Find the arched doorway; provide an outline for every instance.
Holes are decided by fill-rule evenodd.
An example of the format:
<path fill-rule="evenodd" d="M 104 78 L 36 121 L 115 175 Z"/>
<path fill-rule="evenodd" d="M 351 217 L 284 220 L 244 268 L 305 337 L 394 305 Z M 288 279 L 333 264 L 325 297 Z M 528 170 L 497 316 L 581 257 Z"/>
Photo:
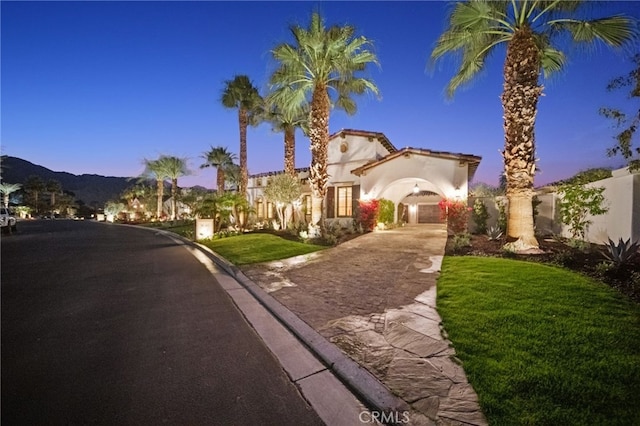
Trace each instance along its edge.
<path fill-rule="evenodd" d="M 444 223 L 447 221 L 441 219 L 441 213 L 438 203 L 444 198 L 435 192 L 425 190 L 417 193 L 412 193 L 406 196 L 400 203 L 398 210 L 399 215 L 398 219 L 406 223 L 413 224 Z"/>

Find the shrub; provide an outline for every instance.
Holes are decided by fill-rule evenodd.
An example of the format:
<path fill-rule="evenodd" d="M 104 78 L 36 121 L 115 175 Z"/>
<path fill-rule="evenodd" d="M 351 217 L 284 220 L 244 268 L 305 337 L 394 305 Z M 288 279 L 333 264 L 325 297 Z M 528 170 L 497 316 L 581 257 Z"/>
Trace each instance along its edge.
<path fill-rule="evenodd" d="M 571 250 L 564 250 L 553 254 L 551 261 L 551 263 L 561 266 L 566 266 L 570 265 L 575 261 L 575 257 Z"/>
<path fill-rule="evenodd" d="M 367 201 L 359 201 L 359 205 L 358 220 L 359 223 L 365 231 L 372 231 L 375 227 L 377 223 L 380 209 L 380 204 L 379 200 L 374 199 Z"/>
<path fill-rule="evenodd" d="M 441 213 L 441 220 L 447 220 L 448 227 L 453 233 L 455 235 L 465 232 L 467 228 L 468 214 L 471 209 L 466 204 L 464 201 L 455 201 L 444 199 L 438 203 Z"/>
<path fill-rule="evenodd" d="M 482 200 L 478 199 L 474 201 L 472 217 L 474 222 L 476 226 L 476 231 L 481 234 L 486 233 L 487 229 L 487 221 L 489 217 L 489 214 L 486 206 Z"/>
<path fill-rule="evenodd" d="M 630 261 L 637 253 L 640 247 L 639 242 L 631 243 L 631 239 L 624 241 L 621 237 L 616 245 L 609 237 L 607 246 L 607 253 L 604 253 L 605 257 L 613 261 L 616 266 L 624 264 Z"/>
<path fill-rule="evenodd" d="M 497 224 L 500 230 L 504 233 L 507 231 L 507 204 L 505 200 L 496 198 L 496 206 L 498 210 L 498 215 Z"/>
<path fill-rule="evenodd" d="M 602 261 L 597 264 L 596 265 L 594 269 L 595 274 L 600 277 L 605 277 L 610 270 L 611 272 L 612 266 L 611 262 L 606 261 Z"/>
<path fill-rule="evenodd" d="M 379 212 L 378 221 L 387 225 L 394 223 L 394 217 L 395 207 L 393 202 L 389 200 L 385 199 L 379 199 Z"/>
<path fill-rule="evenodd" d="M 578 184 L 566 184 L 561 186 L 558 191 L 562 198 L 559 204 L 562 223 L 568 225 L 573 238 L 577 238 L 584 239 L 586 231 L 591 223 L 587 218 L 588 214 L 594 216 L 603 214 L 607 212 L 608 208 L 601 206 L 605 200 L 603 193 L 605 187 L 589 187 Z"/>
<path fill-rule="evenodd" d="M 503 233 L 500 228 L 496 226 L 492 226 L 486 231 L 489 240 L 492 241 L 498 240 L 503 234 Z"/>
<path fill-rule="evenodd" d="M 591 249 L 591 245 L 588 241 L 577 239 L 569 239 L 566 244 L 570 247 L 574 248 L 578 250 L 586 253 L 590 251 Z"/>
<path fill-rule="evenodd" d="M 466 233 L 455 234 L 452 240 L 452 249 L 454 253 L 460 252 L 464 247 L 470 247 L 471 245 L 471 239 L 470 234 Z"/>

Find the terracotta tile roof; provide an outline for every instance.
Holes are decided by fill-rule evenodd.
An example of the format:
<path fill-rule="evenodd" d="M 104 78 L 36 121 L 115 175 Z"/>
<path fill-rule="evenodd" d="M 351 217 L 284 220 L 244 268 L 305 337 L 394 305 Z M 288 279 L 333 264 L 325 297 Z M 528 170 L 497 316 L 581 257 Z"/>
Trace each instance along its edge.
<path fill-rule="evenodd" d="M 283 170 L 276 171 L 264 172 L 262 173 L 249 175 L 248 178 L 257 178 L 271 176 L 277 175 L 285 173 L 284 169 Z M 310 167 L 305 167 L 303 168 L 296 168 L 295 171 L 297 173 L 309 172 L 310 171 Z"/>

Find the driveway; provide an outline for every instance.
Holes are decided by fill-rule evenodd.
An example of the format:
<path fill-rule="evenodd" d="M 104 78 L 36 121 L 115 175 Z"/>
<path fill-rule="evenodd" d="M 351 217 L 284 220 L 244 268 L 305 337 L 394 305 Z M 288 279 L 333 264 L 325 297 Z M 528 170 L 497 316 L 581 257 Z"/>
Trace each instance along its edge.
<path fill-rule="evenodd" d="M 469 383 L 450 343 L 441 329 L 441 320 L 436 310 L 436 283 L 444 253 L 447 236 L 445 225 L 416 225 L 369 233 L 330 249 L 286 260 L 242 267 L 242 272 L 317 331 L 377 377 L 385 386 L 411 406 L 411 424 L 426 425 L 443 423 L 485 425 L 486 421 L 479 408 L 476 394 Z"/>

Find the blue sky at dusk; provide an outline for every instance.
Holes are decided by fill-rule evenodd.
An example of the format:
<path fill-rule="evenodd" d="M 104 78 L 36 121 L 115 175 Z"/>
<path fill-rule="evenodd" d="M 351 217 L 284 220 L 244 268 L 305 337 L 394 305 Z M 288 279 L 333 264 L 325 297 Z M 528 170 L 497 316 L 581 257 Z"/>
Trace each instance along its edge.
<path fill-rule="evenodd" d="M 269 52 L 280 42 L 290 41 L 289 24 L 307 25 L 312 11 L 318 9 L 329 24 L 352 24 L 360 34 L 372 40 L 381 65 L 366 71 L 382 91 L 380 99 L 369 95 L 358 97 L 358 111 L 353 117 L 336 110 L 330 117 L 331 134 L 343 128 L 383 132 L 398 149 L 407 146 L 483 156 L 475 180 L 496 185 L 503 163 L 499 152 L 504 143 L 500 99 L 504 49 L 489 60 L 487 70 L 470 86 L 458 92 L 452 101 L 445 99 L 444 88 L 454 73 L 453 60 L 441 62 L 433 70 L 427 67 L 429 55 L 444 26 L 448 3 L 440 2 L 24 2 L 1 1 L 1 82 L 2 154 L 19 157 L 54 170 L 112 176 L 137 176 L 143 171 L 142 160 L 164 154 L 188 157 L 194 175 L 180 179 L 180 185 L 214 187 L 214 169 L 199 169 L 202 154 L 212 146 L 225 146 L 237 154 L 239 142 L 237 112 L 223 108 L 220 101 L 224 83 L 238 74 L 247 74 L 264 95 L 269 76 L 275 67 Z M 623 160 L 606 158 L 606 148 L 614 143 L 611 123 L 597 113 L 600 106 L 631 107 L 625 93 L 608 93 L 605 86 L 612 79 L 633 69 L 629 52 L 615 52 L 600 46 L 587 52 L 569 47 L 569 65 L 563 73 L 545 82 L 545 96 L 540 100 L 536 128 L 538 167 L 536 186 L 570 176 L 592 166 L 622 166 Z M 248 130 L 249 173 L 283 169 L 283 137 L 266 124 Z M 310 162 L 308 140 L 300 133 L 297 138 L 296 167 L 306 167 Z M 638 2 L 608 3 L 606 13 L 622 12 L 640 17 Z"/>

